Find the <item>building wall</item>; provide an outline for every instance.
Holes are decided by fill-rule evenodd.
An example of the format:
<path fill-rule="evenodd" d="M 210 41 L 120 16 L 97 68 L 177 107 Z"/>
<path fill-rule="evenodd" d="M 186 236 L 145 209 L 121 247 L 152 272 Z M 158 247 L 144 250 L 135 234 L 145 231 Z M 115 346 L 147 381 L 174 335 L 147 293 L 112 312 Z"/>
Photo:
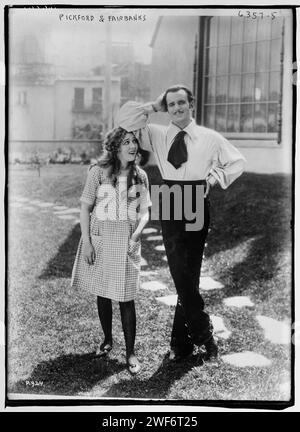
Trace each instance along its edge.
<path fill-rule="evenodd" d="M 198 17 L 176 17 L 163 17 L 153 46 L 151 77 L 151 100 L 155 99 L 164 89 L 175 83 L 181 82 L 193 89 L 193 69 L 195 36 L 198 30 Z M 283 81 L 282 118 L 282 138 L 281 143 L 259 140 L 230 140 L 234 145 L 238 147 L 247 159 L 247 171 L 266 173 L 275 173 L 279 172 L 290 173 L 292 169 L 292 106 L 293 98 L 292 71 L 292 17 L 288 16 L 285 19 L 284 54 Z M 164 114 L 156 114 L 151 117 L 150 121 L 161 124 L 168 124 L 168 116 Z M 154 163 L 153 155 L 149 163 Z"/>
<path fill-rule="evenodd" d="M 164 16 L 161 21 L 156 38 L 154 42 L 152 57 L 151 80 L 151 98 L 154 99 L 168 87 L 175 84 L 180 83 L 184 84 L 193 89 L 193 75 L 195 52 L 195 39 L 198 29 L 198 17 L 190 16 L 182 16 L 178 17 Z M 155 120 L 161 124 L 166 123 L 165 116 L 156 115 Z"/>
<path fill-rule="evenodd" d="M 54 97 L 53 86 L 37 86 L 35 85 L 29 86 L 10 85 L 9 106 L 9 140 L 42 140 L 53 139 L 54 107 Z M 19 104 L 19 92 L 26 92 L 26 104 Z"/>
<path fill-rule="evenodd" d="M 82 111 L 74 113 L 72 109 L 74 97 L 74 89 L 77 87 L 81 87 L 85 89 L 85 106 L 89 107 L 92 103 L 92 88 L 97 87 L 103 87 L 102 93 L 104 99 L 104 81 L 95 80 L 91 81 L 79 80 L 58 80 L 55 84 L 55 98 L 56 104 L 54 128 L 55 132 L 55 139 L 68 139 L 72 137 L 72 128 L 74 124 L 81 126 L 85 124 L 99 124 L 103 123 L 105 114 L 105 108 L 103 105 L 103 111 L 99 112 L 86 112 Z M 112 110 L 114 111 L 120 102 L 120 86 L 119 81 L 113 81 L 111 98 L 112 102 Z"/>
<path fill-rule="evenodd" d="M 284 47 L 283 72 L 282 119 L 282 134 L 280 143 L 274 142 L 269 142 L 261 140 L 242 141 L 236 140 L 230 140 L 236 146 L 237 146 L 247 159 L 246 170 L 259 173 L 292 173 L 292 136 L 293 126 L 292 122 L 293 106 L 293 94 L 292 45 L 293 41 L 292 36 L 292 17 L 285 17 L 285 24 Z"/>

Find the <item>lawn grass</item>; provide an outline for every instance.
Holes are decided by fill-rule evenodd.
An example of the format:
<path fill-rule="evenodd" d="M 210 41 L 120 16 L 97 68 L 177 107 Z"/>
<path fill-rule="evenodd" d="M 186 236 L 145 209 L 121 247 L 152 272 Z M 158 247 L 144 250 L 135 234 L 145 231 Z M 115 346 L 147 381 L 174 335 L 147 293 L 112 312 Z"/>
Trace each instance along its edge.
<path fill-rule="evenodd" d="M 114 348 L 108 360 L 96 360 L 92 354 L 103 337 L 98 320 L 95 297 L 70 289 L 70 276 L 80 234 L 79 225 L 72 226 L 71 222 L 57 219 L 51 212 L 29 213 L 21 209 L 9 209 L 8 232 L 9 241 L 8 258 L 8 368 L 8 392 L 17 393 L 95 397 L 105 402 L 106 398 L 149 400 L 190 401 L 195 404 L 204 400 L 225 401 L 281 401 L 287 399 L 279 386 L 290 380 L 290 346 L 272 344 L 266 340 L 255 316 L 263 315 L 290 323 L 291 316 L 291 177 L 283 175 L 264 175 L 245 173 L 226 192 L 217 187 L 211 192 L 211 229 L 205 254 L 207 271 L 224 284 L 224 290 L 203 292 L 208 313 L 223 317 L 227 328 L 233 332 L 228 340 L 219 339 L 220 355 L 245 351 L 255 351 L 272 360 L 271 367 L 237 368 L 224 363 L 214 366 L 197 364 L 194 357 L 185 363 L 172 366 L 163 359 L 168 349 L 174 309 L 156 301 L 157 296 L 176 293 L 166 263 L 162 259 L 163 253 L 155 250 L 156 242 L 142 241 L 142 255 L 148 262 L 148 270 L 155 270 L 155 278 L 165 283 L 169 290 L 155 293 L 140 289 L 136 302 L 137 322 L 136 352 L 142 363 L 142 372 L 133 379 L 126 370 L 124 342 L 118 305 L 114 304 L 113 330 Z M 9 171 L 9 199 L 16 195 L 73 207 L 78 205 L 88 166 L 43 166 L 40 178 L 35 170 L 12 167 Z M 223 298 L 237 295 L 248 295 L 254 303 L 254 308 L 235 309 L 224 306 Z M 161 181 L 156 167 L 148 167 L 147 172 L 152 185 Z M 159 221 L 150 221 L 148 226 L 160 229 Z M 143 276 L 142 281 L 152 280 L 154 276 Z M 29 382 L 38 384 L 32 388 Z"/>

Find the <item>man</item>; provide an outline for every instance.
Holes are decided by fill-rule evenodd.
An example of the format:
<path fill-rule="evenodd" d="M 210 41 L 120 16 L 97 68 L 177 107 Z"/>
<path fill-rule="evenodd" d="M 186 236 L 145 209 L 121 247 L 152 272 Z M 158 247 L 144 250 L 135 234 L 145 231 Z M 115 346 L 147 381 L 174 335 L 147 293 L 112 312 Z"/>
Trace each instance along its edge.
<path fill-rule="evenodd" d="M 193 101 L 193 96 L 190 90 L 184 85 L 177 85 L 169 88 L 154 101 L 143 105 L 132 101 L 126 103 L 120 108 L 118 125 L 129 131 L 135 131 L 143 149 L 153 151 L 164 183 L 169 187 L 179 185 L 184 195 L 187 186 L 192 187 L 192 193 L 189 197 L 190 207 L 196 201 L 199 190 L 196 186 L 204 185 L 204 222 L 198 231 L 187 230 L 187 220 L 184 214 L 180 221 L 174 214 L 174 208 L 171 204 L 170 220 L 161 219 L 162 233 L 170 270 L 178 296 L 171 337 L 169 359 L 177 361 L 186 358 L 192 354 L 194 345 L 200 346 L 204 345 L 206 349 L 205 360 L 209 361 L 217 358 L 218 348 L 213 336 L 213 329 L 209 316 L 204 310 L 204 302 L 199 290 L 200 273 L 205 242 L 209 225 L 209 189 L 218 182 L 224 190 L 244 171 L 245 159 L 237 149 L 216 131 L 197 125 L 192 117 Z M 147 123 L 148 115 L 159 111 L 167 112 L 171 121 L 169 126 L 165 126 Z"/>

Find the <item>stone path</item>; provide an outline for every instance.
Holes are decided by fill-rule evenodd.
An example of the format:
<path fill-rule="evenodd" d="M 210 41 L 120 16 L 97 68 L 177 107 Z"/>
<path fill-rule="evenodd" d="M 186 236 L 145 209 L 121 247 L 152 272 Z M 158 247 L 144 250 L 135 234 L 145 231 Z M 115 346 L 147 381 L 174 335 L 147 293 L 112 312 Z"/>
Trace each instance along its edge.
<path fill-rule="evenodd" d="M 81 212 L 79 208 L 69 208 L 63 205 L 56 205 L 50 202 L 45 202 L 36 199 L 32 200 L 24 197 L 13 196 L 15 197 L 10 198 L 9 207 L 13 208 L 17 208 L 27 212 L 34 213 L 43 213 L 50 212 L 58 218 L 62 220 L 68 220 L 72 221 L 76 224 L 80 222 L 77 215 Z"/>
<path fill-rule="evenodd" d="M 13 209 L 19 209 L 26 212 L 35 213 L 43 213 L 50 212 L 56 217 L 62 220 L 68 221 L 72 221 L 73 225 L 81 222 L 79 217 L 80 208 L 69 208 L 63 205 L 55 205 L 50 202 L 44 202 L 40 200 L 31 200 L 28 198 L 15 196 L 10 198 L 9 207 Z M 159 294 L 155 299 L 161 304 L 170 307 L 175 307 L 177 302 L 177 294 L 163 295 L 165 292 L 169 292 L 168 287 L 157 278 L 157 271 L 147 270 L 148 263 L 142 256 L 141 261 L 141 279 L 146 278 L 151 278 L 151 280 L 141 282 L 141 289 Z M 265 337 L 270 343 L 277 344 L 290 344 L 290 326 L 286 323 L 278 321 L 272 318 L 261 315 L 256 315 L 256 319 L 263 331 Z M 237 353 L 231 353 L 221 356 L 222 361 L 234 367 L 267 367 L 271 365 L 272 361 L 259 353 L 248 351 Z M 212 274 L 206 275 L 208 269 L 205 257 L 203 263 L 204 270 L 200 279 L 200 284 L 199 289 L 205 291 L 226 290 L 226 287 L 219 281 L 215 279 Z M 233 297 L 227 297 L 222 300 L 225 307 L 234 309 L 239 308 L 250 308 L 255 309 L 255 305 L 248 296 L 237 296 Z M 233 329 L 228 329 L 222 316 L 211 315 L 211 318 L 216 336 L 225 339 L 230 339 Z M 145 228 L 143 232 L 144 241 L 155 242 L 161 242 L 153 248 L 159 252 L 165 252 L 162 236 L 156 228 Z M 281 384 L 283 394 L 288 394 L 290 390 L 290 383 L 287 381 Z M 167 257 L 164 255 L 161 256 L 162 261 L 167 261 Z"/>
<path fill-rule="evenodd" d="M 272 364 L 272 360 L 259 353 L 251 351 L 246 351 L 238 353 L 231 353 L 221 356 L 222 361 L 234 367 L 244 368 L 245 367 L 267 367 Z M 273 343 L 280 344 L 287 344 L 290 340 L 290 329 L 287 324 L 257 314 L 256 318 L 265 333 L 265 338 Z M 168 290 L 168 287 L 155 278 L 156 274 L 153 274 L 154 278 L 150 281 L 141 283 L 141 288 L 156 293 L 160 291 L 162 295 L 155 297 L 156 301 L 168 307 L 175 307 L 177 303 L 177 294 L 164 295 L 163 293 Z M 207 276 L 208 269 L 205 257 L 203 259 L 204 274 L 200 279 L 200 284 L 199 289 L 204 291 L 223 290 L 227 288 L 221 282 L 213 278 L 212 275 Z M 232 309 L 241 308 L 249 308 L 254 309 L 255 305 L 248 296 L 236 296 L 223 299 L 224 306 Z M 230 339 L 233 329 L 228 329 L 222 316 L 211 315 L 214 331 L 217 338 Z M 165 248 L 162 242 L 162 237 L 155 228 L 148 228 L 143 231 L 144 241 L 154 242 L 154 241 L 162 243 L 157 245 L 153 248 L 160 252 L 165 252 Z M 288 381 L 282 384 L 282 392 L 287 394 L 290 388 L 290 384 Z M 162 260 L 167 262 L 167 257 L 163 255 Z M 153 275 L 144 271 L 145 276 L 151 276 Z"/>
<path fill-rule="evenodd" d="M 237 296 L 235 297 L 229 297 L 223 300 L 224 304 L 227 306 L 232 307 L 236 307 L 240 308 L 245 307 L 250 307 L 254 306 L 253 302 L 251 301 L 249 297 L 245 296 Z"/>

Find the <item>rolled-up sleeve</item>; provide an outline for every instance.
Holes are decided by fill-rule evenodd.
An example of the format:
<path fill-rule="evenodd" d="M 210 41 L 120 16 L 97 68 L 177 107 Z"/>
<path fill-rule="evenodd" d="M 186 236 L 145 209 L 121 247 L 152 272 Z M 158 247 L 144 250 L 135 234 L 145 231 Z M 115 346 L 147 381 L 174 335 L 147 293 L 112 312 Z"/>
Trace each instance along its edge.
<path fill-rule="evenodd" d="M 145 112 L 143 107 L 146 106 L 134 101 L 127 101 L 120 109 L 116 121 L 118 126 L 124 129 L 129 132 L 133 132 L 134 131 L 145 127 L 147 123 L 148 116 Z"/>
<path fill-rule="evenodd" d="M 155 146 L 160 144 L 161 140 L 164 136 L 165 127 L 160 125 L 152 124 L 148 124 L 148 115 L 145 110 L 147 106 L 149 112 L 149 105 L 151 108 L 151 103 L 143 104 L 133 101 L 127 101 L 120 109 L 116 121 L 116 125 L 124 129 L 129 132 L 133 132 L 135 135 L 142 149 L 149 151 L 155 151 Z"/>
<path fill-rule="evenodd" d="M 228 188 L 232 182 L 236 180 L 243 172 L 245 168 L 246 159 L 244 157 L 236 147 L 235 147 L 226 139 L 220 135 L 216 137 L 215 136 L 217 144 L 217 151 L 215 156 L 213 162 L 208 181 L 212 184 L 218 182 L 223 189 Z"/>

